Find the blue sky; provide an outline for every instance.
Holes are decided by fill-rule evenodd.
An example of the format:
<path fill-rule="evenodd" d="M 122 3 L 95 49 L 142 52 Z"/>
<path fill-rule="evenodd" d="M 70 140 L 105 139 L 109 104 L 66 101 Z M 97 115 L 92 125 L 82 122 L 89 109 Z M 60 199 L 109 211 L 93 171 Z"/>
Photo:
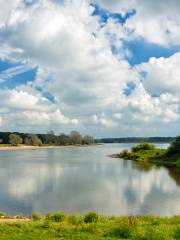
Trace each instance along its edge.
<path fill-rule="evenodd" d="M 151 57 L 161 58 L 160 57 L 168 58 L 174 54 L 180 51 L 180 46 L 175 46 L 165 47 L 157 44 L 146 42 L 143 38 L 142 40 L 141 38 L 136 40 L 128 42 L 125 41 L 124 43 L 124 47 L 125 47 L 131 51 L 132 55 L 131 57 L 127 59 L 130 64 L 133 65 L 139 64 L 143 62 L 148 62 Z"/>
<path fill-rule="evenodd" d="M 166 0 L 160 3 L 153 1 L 144 1 L 139 4 L 138 0 L 132 1 L 116 1 L 110 2 L 105 0 L 71 1 L 61 1 L 39 0 L 26 3 L 21 0 L 10 0 L 9 4 L 3 3 L 0 13 L 0 38 L 1 42 L 0 53 L 0 95 L 3 106 L 0 110 L 0 127 L 2 131 L 11 131 L 17 130 L 22 131 L 43 132 L 51 129 L 57 132 L 67 132 L 75 129 L 80 131 L 84 134 L 92 134 L 99 137 L 142 136 L 171 136 L 175 136 L 180 128 L 180 94 L 179 66 L 180 60 L 180 35 L 178 10 L 180 7 L 177 1 L 173 0 L 171 4 Z"/>

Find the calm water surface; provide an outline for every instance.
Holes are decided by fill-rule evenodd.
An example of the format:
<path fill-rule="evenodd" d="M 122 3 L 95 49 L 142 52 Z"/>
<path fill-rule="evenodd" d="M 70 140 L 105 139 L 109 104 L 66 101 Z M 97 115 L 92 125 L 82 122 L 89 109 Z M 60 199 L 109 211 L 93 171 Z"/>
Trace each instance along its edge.
<path fill-rule="evenodd" d="M 56 149 L 23 150 L 17 151 L 0 151 L 0 210 L 13 214 L 22 213 L 29 214 L 33 211 L 37 211 L 43 214 L 48 211 L 55 211 L 60 209 L 70 213 L 82 213 L 91 210 L 97 211 L 99 214 L 118 215 L 146 214 L 161 215 L 175 215 L 180 214 L 180 169 L 174 168 L 156 167 L 150 164 L 143 165 L 130 161 L 119 160 L 108 157 L 111 153 L 119 152 L 123 149 L 130 149 L 133 144 L 109 144 L 105 145 L 88 147 L 72 147 Z M 159 145 L 165 147 L 168 145 Z"/>

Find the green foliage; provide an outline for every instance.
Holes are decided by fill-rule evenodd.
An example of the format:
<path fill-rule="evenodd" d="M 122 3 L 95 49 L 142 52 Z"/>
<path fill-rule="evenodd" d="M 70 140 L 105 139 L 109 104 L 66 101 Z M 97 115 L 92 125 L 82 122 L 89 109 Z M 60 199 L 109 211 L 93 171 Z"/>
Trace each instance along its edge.
<path fill-rule="evenodd" d="M 123 158 L 127 159 L 126 158 L 128 159 L 129 158 L 129 154 L 131 154 L 127 151 L 129 150 L 123 150 L 121 154 L 123 157 Z"/>
<path fill-rule="evenodd" d="M 69 223 L 74 225 L 78 225 L 82 224 L 84 220 L 82 216 L 74 215 L 70 215 L 70 217 L 69 215 L 67 219 Z"/>
<path fill-rule="evenodd" d="M 72 131 L 69 135 L 62 133 L 59 135 L 54 135 L 56 134 L 52 131 L 50 131 L 45 134 L 40 134 L 34 135 L 36 134 L 21 133 L 17 132 L 17 133 L 4 132 L 0 132 L 0 144 L 2 144 L 2 142 L 5 146 L 10 143 L 11 144 L 13 144 L 15 146 L 22 143 L 22 142 L 28 145 L 32 145 L 36 146 L 44 144 L 51 145 L 61 145 L 66 146 L 64 145 L 83 144 L 92 144 L 94 143 L 94 139 L 93 136 L 91 136 L 87 135 L 83 137 L 80 133 L 76 131 Z M 10 136 L 11 135 L 15 135 L 15 139 L 14 141 L 14 137 L 11 141 Z M 18 142 L 16 137 L 16 136 L 18 136 Z"/>
<path fill-rule="evenodd" d="M 49 211 L 47 214 L 46 212 L 45 218 L 46 220 L 50 220 L 50 219 L 52 215 Z"/>
<path fill-rule="evenodd" d="M 131 235 L 131 226 L 127 224 L 119 224 L 119 225 L 112 228 L 108 234 L 108 236 L 114 237 L 120 239 L 118 238 L 123 239 L 129 239 Z"/>
<path fill-rule="evenodd" d="M 164 149 L 155 149 L 153 150 L 140 150 L 136 152 L 129 152 L 126 150 L 125 150 L 118 154 L 113 154 L 112 157 L 117 158 L 121 158 L 129 160 L 141 160 L 146 161 L 150 160 L 153 161 L 157 160 L 159 161 L 163 161 L 163 160 L 166 156 L 166 150 Z"/>
<path fill-rule="evenodd" d="M 154 150 L 155 149 L 155 145 L 150 143 L 145 143 L 147 142 L 143 143 L 137 145 L 132 148 L 132 152 L 137 152 L 143 150 Z"/>
<path fill-rule="evenodd" d="M 32 218 L 34 221 L 38 221 L 41 220 L 41 215 L 38 213 L 34 211 L 33 213 L 32 211 Z"/>
<path fill-rule="evenodd" d="M 148 216 L 130 217 L 108 217 L 100 216 L 97 221 L 89 222 L 88 224 L 83 221 L 83 216 L 76 216 L 67 216 L 62 223 L 41 219 L 41 221 L 35 221 L 17 220 L 12 222 L 8 222 L 0 223 L 0 239 L 7 240 L 13 239 L 14 240 L 25 240 L 23 239 L 32 240 L 32 239 L 39 240 L 55 240 L 59 239 L 70 240 L 68 239 L 77 240 L 116 240 L 120 239 L 139 240 L 180 240 L 180 216 L 169 218 L 161 218 Z"/>
<path fill-rule="evenodd" d="M 56 222 L 63 222 L 64 221 L 66 217 L 64 212 L 60 211 L 57 212 L 53 214 L 50 213 L 46 214 L 45 219 L 48 220 Z"/>
<path fill-rule="evenodd" d="M 6 217 L 8 215 L 4 212 L 0 211 L 0 219 L 2 217 Z"/>
<path fill-rule="evenodd" d="M 177 153 L 180 157 L 180 136 L 177 136 L 176 138 L 171 144 L 167 151 L 167 156 L 177 155 Z"/>
<path fill-rule="evenodd" d="M 180 167 L 180 160 L 177 160 L 176 162 L 176 166 L 179 167 Z"/>
<path fill-rule="evenodd" d="M 172 164 L 178 167 L 180 167 L 180 137 L 177 137 L 173 143 L 172 141 L 172 143 L 168 149 L 169 150 L 155 148 L 155 145 L 153 144 L 145 143 L 139 144 L 133 147 L 131 152 L 125 150 L 120 153 L 111 155 L 114 158 L 122 158 L 128 160 L 134 160 L 151 162 L 161 164 Z"/>
<path fill-rule="evenodd" d="M 86 214 L 85 214 L 84 218 L 84 222 L 87 223 L 97 222 L 98 220 L 98 215 L 94 212 L 90 212 Z"/>
<path fill-rule="evenodd" d="M 179 240 L 180 238 L 180 227 L 177 227 L 175 230 L 173 236 L 174 234 L 174 239 L 175 239 Z"/>
<path fill-rule="evenodd" d="M 19 219 L 23 219 L 24 217 L 23 213 L 20 213 L 16 215 L 16 218 Z"/>

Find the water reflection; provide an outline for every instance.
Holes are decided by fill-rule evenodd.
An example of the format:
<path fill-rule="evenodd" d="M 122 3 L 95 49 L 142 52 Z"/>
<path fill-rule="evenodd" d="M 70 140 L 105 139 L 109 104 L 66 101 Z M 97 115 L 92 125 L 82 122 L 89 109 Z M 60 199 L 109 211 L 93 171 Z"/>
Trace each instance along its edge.
<path fill-rule="evenodd" d="M 143 162 L 133 161 L 132 163 L 132 167 L 140 171 L 148 172 L 153 170 L 151 169 L 159 169 L 164 168 L 168 170 L 169 176 L 173 177 L 172 178 L 176 183 L 176 184 L 180 186 L 180 168 L 178 168 L 174 166 L 166 166 L 158 165 L 153 163 Z"/>
<path fill-rule="evenodd" d="M 68 148 L 30 151 L 32 150 L 12 152 L 8 151 L 4 152 L 0 152 L 0 187 L 1 191 L 0 198 L 0 209 L 8 212 L 14 214 L 21 212 L 28 214 L 35 210 L 44 213 L 48 211 L 53 211 L 61 209 L 67 212 L 82 213 L 90 210 L 94 210 L 100 213 L 111 215 L 140 214 L 169 215 L 180 214 L 180 178 L 179 169 L 175 168 L 158 167 L 148 163 L 144 164 L 135 162 L 109 158 L 108 155 L 126 148 L 130 148 L 131 144 L 114 144 L 110 145 L 82 148 Z"/>

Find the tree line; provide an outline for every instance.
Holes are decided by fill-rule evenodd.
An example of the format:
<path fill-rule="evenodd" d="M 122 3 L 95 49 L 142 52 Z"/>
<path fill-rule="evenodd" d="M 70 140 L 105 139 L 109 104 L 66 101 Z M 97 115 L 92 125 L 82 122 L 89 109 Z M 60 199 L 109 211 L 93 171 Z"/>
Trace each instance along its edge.
<path fill-rule="evenodd" d="M 58 135 L 57 135 L 52 131 L 51 131 L 44 134 L 32 134 L 26 133 L 12 132 L 14 133 L 8 132 L 0 132 L 0 144 L 10 144 L 16 146 L 20 144 L 30 145 L 35 146 L 40 146 L 44 144 L 49 145 L 80 145 L 84 144 L 89 145 L 94 143 L 94 137 L 89 135 L 83 136 L 78 132 L 76 131 L 70 131 L 72 132 L 68 135 L 63 133 Z"/>
<path fill-rule="evenodd" d="M 142 143 L 146 142 L 155 143 L 170 143 L 176 139 L 173 137 L 146 137 L 148 138 L 142 137 L 124 137 L 122 138 L 107 138 L 97 139 L 96 142 L 99 143 Z"/>

